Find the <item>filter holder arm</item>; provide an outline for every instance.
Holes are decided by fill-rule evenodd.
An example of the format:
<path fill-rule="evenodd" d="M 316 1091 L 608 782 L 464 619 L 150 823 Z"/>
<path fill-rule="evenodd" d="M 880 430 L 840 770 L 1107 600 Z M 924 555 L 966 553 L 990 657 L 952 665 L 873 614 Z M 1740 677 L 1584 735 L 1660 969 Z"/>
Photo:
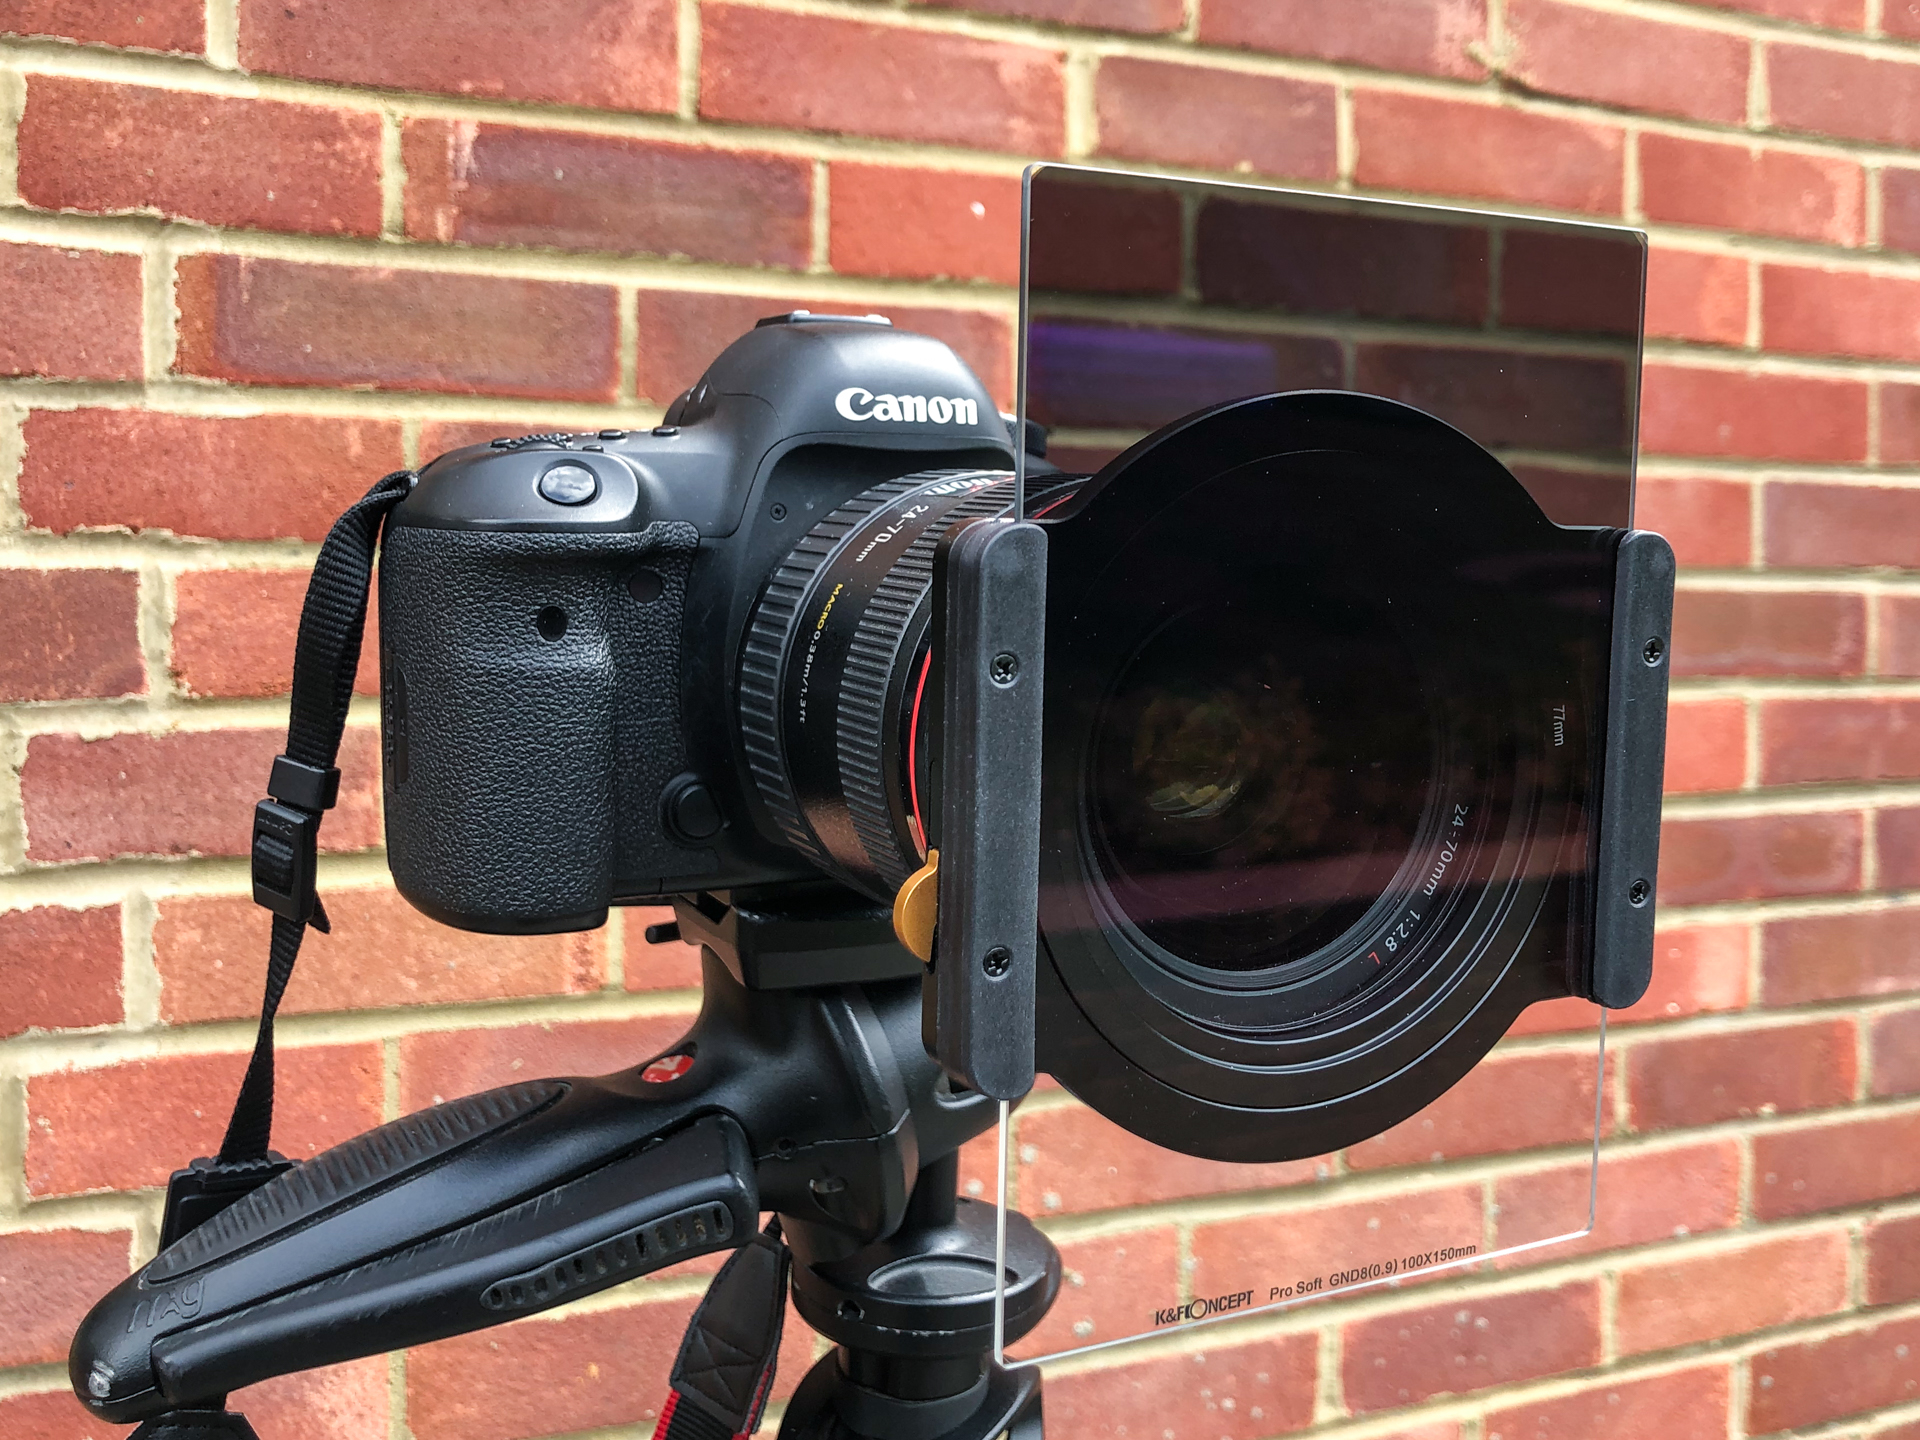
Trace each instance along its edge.
<path fill-rule="evenodd" d="M 1676 564 L 1671 545 L 1656 532 L 1628 531 L 1617 549 L 1605 735 L 1606 749 L 1601 766 L 1594 880 L 1594 939 L 1591 976 L 1574 977 L 1576 992 L 1612 1009 L 1637 1003 L 1651 983 L 1674 587 Z"/>
<path fill-rule="evenodd" d="M 1035 970 L 1037 965 L 1040 804 L 1047 554 L 1045 530 L 1032 522 L 981 521 L 954 528 L 935 555 L 933 631 L 941 702 L 932 844 L 939 850 L 937 917 L 932 959 L 923 987 L 925 1038 L 929 1052 L 952 1078 L 996 1100 L 1018 1100 L 1034 1081 Z"/>

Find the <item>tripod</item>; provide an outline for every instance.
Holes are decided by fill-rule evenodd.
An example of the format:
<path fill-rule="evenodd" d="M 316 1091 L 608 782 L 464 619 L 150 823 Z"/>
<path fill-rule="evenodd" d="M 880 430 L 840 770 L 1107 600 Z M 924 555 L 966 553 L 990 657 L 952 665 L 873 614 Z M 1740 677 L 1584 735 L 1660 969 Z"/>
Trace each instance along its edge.
<path fill-rule="evenodd" d="M 950 1084 L 921 1044 L 921 965 L 893 940 L 890 911 L 836 887 L 815 885 L 758 897 L 702 895 L 676 902 L 679 935 L 702 946 L 704 1004 L 693 1030 L 664 1058 L 608 1076 L 523 1082 L 398 1120 L 292 1168 L 201 1223 L 101 1301 L 79 1329 L 70 1363 L 77 1392 L 106 1420 L 151 1422 L 149 1437 L 208 1432 L 188 1417 L 217 1412 L 227 1392 L 266 1378 L 475 1330 L 586 1295 L 700 1254 L 754 1243 L 761 1211 L 774 1211 L 793 1253 L 792 1292 L 798 1313 L 837 1347 L 813 1367 L 788 1406 L 782 1440 L 1039 1440 L 1039 1375 L 992 1363 L 996 1207 L 956 1195 L 959 1146 L 994 1123 L 995 1102 Z M 1061 1283 L 1058 1252 L 1023 1216 L 1008 1214 L 1005 1337 L 1013 1341 L 1039 1323 Z"/>

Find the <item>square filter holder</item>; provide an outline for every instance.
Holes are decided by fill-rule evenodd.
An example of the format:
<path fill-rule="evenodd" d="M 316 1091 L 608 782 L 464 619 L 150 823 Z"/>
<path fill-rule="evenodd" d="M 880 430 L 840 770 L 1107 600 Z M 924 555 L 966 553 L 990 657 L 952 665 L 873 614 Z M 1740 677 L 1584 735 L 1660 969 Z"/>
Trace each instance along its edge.
<path fill-rule="evenodd" d="M 1292 390 L 1354 390 L 1412 405 L 1453 425 L 1497 457 L 1560 526 L 1631 526 L 1646 240 L 1639 231 L 1510 215 L 1046 164 L 1025 175 L 1018 353 L 1018 414 L 1049 431 L 1048 461 L 1068 472 L 1093 473 L 1159 427 L 1222 402 Z M 1580 999 L 1534 1004 L 1486 1059 L 1427 1108 L 1371 1139 L 1314 1157 L 1254 1165 L 1199 1159 L 1139 1140 L 1044 1076 L 1018 1107 L 1001 1106 L 996 1169 L 980 1154 L 964 1185 L 1029 1215 L 1062 1252 L 1061 1295 L 1036 1331 L 1006 1344 L 1003 1295 L 996 1295 L 996 1358 L 1011 1365 L 1065 1358 L 1176 1331 L 1263 1316 L 1284 1330 L 1283 1311 L 1471 1270 L 1504 1271 L 1593 1230 L 1607 1097 L 1604 1009 Z M 999 1274 L 1009 1274 L 1002 1228 Z"/>

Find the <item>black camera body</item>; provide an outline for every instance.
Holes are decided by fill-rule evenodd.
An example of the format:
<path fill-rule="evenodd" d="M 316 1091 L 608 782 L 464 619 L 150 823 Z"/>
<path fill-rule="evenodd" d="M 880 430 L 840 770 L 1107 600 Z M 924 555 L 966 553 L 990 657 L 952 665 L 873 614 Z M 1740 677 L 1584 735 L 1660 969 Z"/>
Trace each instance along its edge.
<path fill-rule="evenodd" d="M 1009 469 L 1015 461 L 1009 426 L 978 379 L 944 343 L 891 328 L 882 318 L 793 314 L 768 319 L 730 346 L 652 431 L 531 435 L 453 451 L 435 460 L 388 522 L 380 581 L 386 815 L 390 864 L 401 891 L 429 916 L 471 930 L 526 933 L 594 928 L 612 903 L 819 878 L 822 858 L 752 783 L 769 764 L 733 714 L 743 643 L 763 584 L 814 525 L 868 487 L 919 471 Z"/>

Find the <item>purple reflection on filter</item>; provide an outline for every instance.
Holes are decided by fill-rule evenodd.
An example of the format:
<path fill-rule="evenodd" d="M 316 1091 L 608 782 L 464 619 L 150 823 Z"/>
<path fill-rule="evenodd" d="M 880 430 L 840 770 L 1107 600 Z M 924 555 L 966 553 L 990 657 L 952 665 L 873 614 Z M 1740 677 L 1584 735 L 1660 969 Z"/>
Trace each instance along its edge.
<path fill-rule="evenodd" d="M 1154 429 L 1206 405 L 1281 389 L 1281 362 L 1271 342 L 1164 330 L 1108 326 L 1081 322 L 1035 319 L 1029 328 L 1028 399 L 1030 418 L 1050 427 Z M 1328 364 L 1337 367 L 1338 358 L 1329 345 Z"/>

